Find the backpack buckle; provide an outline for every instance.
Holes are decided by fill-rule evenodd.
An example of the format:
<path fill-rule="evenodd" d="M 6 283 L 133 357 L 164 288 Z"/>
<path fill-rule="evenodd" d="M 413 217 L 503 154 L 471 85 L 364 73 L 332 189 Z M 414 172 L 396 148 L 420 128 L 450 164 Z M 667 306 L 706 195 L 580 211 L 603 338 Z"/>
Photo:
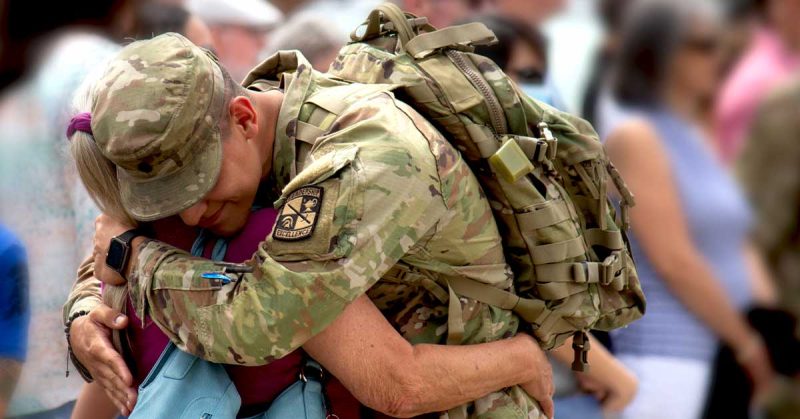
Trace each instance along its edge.
<path fill-rule="evenodd" d="M 543 138 L 543 140 L 546 145 L 546 157 L 548 160 L 555 161 L 557 154 L 557 140 L 550 130 L 548 124 L 542 120 L 537 126 Z"/>
<path fill-rule="evenodd" d="M 609 286 L 613 283 L 617 276 L 617 272 L 621 270 L 621 259 L 620 255 L 618 251 L 614 251 L 603 261 L 601 265 L 602 269 L 602 274 L 600 280 L 601 285 L 605 286 Z"/>

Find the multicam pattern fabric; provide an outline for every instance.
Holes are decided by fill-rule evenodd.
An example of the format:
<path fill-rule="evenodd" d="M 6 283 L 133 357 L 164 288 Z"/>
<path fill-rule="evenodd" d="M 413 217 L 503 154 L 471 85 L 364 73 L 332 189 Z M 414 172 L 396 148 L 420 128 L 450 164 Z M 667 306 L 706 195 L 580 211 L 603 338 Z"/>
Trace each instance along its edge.
<path fill-rule="evenodd" d="M 214 56 L 177 33 L 167 33 L 146 41 L 134 42 L 122 50 L 109 64 L 96 86 L 92 117 L 93 136 L 105 155 L 117 165 L 122 202 L 133 217 L 141 221 L 151 221 L 173 215 L 193 205 L 214 186 L 220 169 L 222 149 L 217 121 L 222 114 L 225 88 L 221 71 Z M 129 94 L 134 88 L 137 94 Z M 153 148 L 158 148 L 159 152 L 152 152 Z"/>
<path fill-rule="evenodd" d="M 303 107 L 319 93 L 342 84 L 314 71 L 300 54 L 279 53 L 254 71 L 249 80 L 284 80 L 286 91 L 279 118 L 274 155 L 274 187 L 279 204 L 302 187 L 312 185 L 323 190 L 316 227 L 310 237 L 301 241 L 283 241 L 268 237 L 250 263 L 255 270 L 226 285 L 202 277 L 204 273 L 221 271 L 213 262 L 193 257 L 163 243 L 151 241 L 142 246 L 136 270 L 128 280 L 137 313 L 143 318 L 146 311 L 181 349 L 215 362 L 258 366 L 291 352 L 332 322 L 348 303 L 366 292 L 405 338 L 414 343 L 446 343 L 448 302 L 446 277 L 464 276 L 512 291 L 512 274 L 504 259 L 501 241 L 489 204 L 459 153 L 420 115 L 384 90 L 350 105 L 334 122 L 331 132 L 311 147 L 294 141 L 309 107 Z M 462 297 L 459 303 L 465 328 L 461 344 L 489 342 L 514 335 L 520 323 L 513 313 Z M 538 406 L 519 387 L 513 387 L 487 396 L 459 410 L 474 417 L 540 418 Z"/>
<path fill-rule="evenodd" d="M 738 166 L 739 177 L 756 213 L 755 240 L 764 252 L 768 265 L 772 267 L 778 289 L 778 295 L 782 305 L 800 319 L 800 225 L 797 220 L 800 216 L 800 142 L 797 133 L 800 133 L 800 78 L 786 83 L 769 95 L 758 110 Z"/>
<path fill-rule="evenodd" d="M 586 122 L 528 97 L 488 58 L 468 52 L 471 44 L 484 44 L 495 37 L 483 25 L 475 23 L 438 30 L 409 18 L 392 4 L 383 4 L 370 15 L 363 35 L 353 35 L 354 42 L 342 48 L 328 73 L 344 81 L 369 84 L 392 84 L 396 93 L 444 132 L 473 170 L 487 196 L 502 236 L 507 260 L 514 272 L 517 296 L 499 293 L 468 281 L 450 280 L 451 290 L 500 307 L 512 308 L 529 326 L 543 348 L 551 350 L 575 334 L 575 343 L 583 340 L 588 329 L 610 330 L 624 326 L 644 315 L 645 301 L 623 230 L 627 228 L 627 210 L 635 201 L 606 154 L 593 128 Z M 619 221 L 606 193 L 608 184 L 613 184 L 622 198 Z M 582 370 L 586 363 L 582 358 L 572 366 Z"/>

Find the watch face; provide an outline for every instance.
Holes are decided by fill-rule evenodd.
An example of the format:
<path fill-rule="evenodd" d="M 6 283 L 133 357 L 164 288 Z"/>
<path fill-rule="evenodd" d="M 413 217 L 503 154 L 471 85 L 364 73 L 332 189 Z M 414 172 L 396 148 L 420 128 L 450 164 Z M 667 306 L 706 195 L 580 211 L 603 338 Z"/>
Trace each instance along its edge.
<path fill-rule="evenodd" d="M 108 254 L 106 258 L 106 264 L 117 271 L 119 271 L 123 268 L 125 260 L 126 252 L 126 248 L 125 244 L 120 241 L 116 238 L 111 240 L 109 249 Z"/>

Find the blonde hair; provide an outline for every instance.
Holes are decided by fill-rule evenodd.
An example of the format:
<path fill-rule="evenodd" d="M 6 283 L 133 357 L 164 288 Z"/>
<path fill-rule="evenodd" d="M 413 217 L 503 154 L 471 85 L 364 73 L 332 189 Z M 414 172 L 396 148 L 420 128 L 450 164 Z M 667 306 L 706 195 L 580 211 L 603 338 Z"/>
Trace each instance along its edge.
<path fill-rule="evenodd" d="M 70 152 L 75 162 L 78 175 L 90 196 L 102 212 L 107 215 L 134 226 L 138 223 L 123 206 L 121 199 L 115 164 L 105 157 L 91 134 L 76 130 L 70 138 Z M 94 95 L 94 90 L 92 82 L 87 82 L 78 90 L 73 103 L 73 114 L 85 112 L 91 112 Z"/>
<path fill-rule="evenodd" d="M 75 163 L 78 175 L 93 201 L 104 214 L 133 226 L 137 226 L 137 222 L 124 207 L 122 203 L 115 164 L 105 157 L 91 134 L 76 130 L 69 139 L 70 145 L 70 153 Z M 95 94 L 93 79 L 89 77 L 83 83 L 76 93 L 73 102 L 73 115 L 83 112 L 91 112 L 93 105 Z M 113 309 L 124 313 L 128 294 L 127 286 L 114 286 L 106 284 L 102 297 L 104 303 Z M 114 330 L 111 335 L 115 347 L 120 354 L 128 353 L 127 334 L 122 331 Z"/>

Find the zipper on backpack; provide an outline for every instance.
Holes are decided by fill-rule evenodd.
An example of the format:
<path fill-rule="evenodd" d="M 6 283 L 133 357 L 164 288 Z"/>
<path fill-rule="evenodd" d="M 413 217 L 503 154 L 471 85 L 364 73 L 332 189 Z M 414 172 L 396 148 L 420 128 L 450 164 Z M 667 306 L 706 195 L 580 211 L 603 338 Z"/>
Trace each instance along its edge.
<path fill-rule="evenodd" d="M 500 103 L 491 87 L 486 82 L 483 77 L 466 62 L 466 59 L 463 52 L 452 50 L 447 50 L 446 54 L 453 62 L 468 78 L 479 91 L 484 98 L 489 112 L 492 126 L 496 134 L 501 135 L 508 133 L 507 122 L 505 119 L 505 114 Z"/>

